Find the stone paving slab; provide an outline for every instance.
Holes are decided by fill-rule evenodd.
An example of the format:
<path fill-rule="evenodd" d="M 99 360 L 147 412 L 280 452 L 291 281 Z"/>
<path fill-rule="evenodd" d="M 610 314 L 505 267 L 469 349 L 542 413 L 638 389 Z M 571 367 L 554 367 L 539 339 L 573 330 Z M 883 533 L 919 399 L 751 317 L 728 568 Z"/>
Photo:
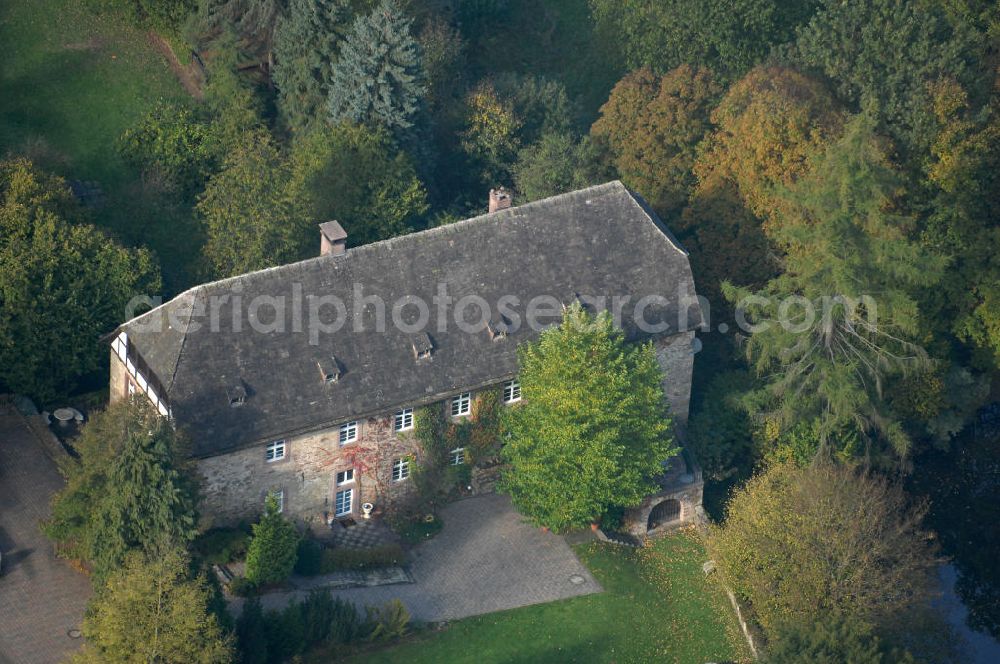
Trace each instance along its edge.
<path fill-rule="evenodd" d="M 67 653 L 81 645 L 81 641 L 69 638 L 68 631 L 79 627 L 90 590 L 90 581 L 54 555 L 52 546 L 38 528 L 39 522 L 49 516 L 49 499 L 64 483 L 53 462 L 43 451 L 20 417 L 7 409 L 0 409 L 0 548 L 3 552 L 2 571 L 0 575 L 0 663 L 27 664 L 46 664 L 62 661 Z"/>
<path fill-rule="evenodd" d="M 415 582 L 411 584 L 337 590 L 332 594 L 354 602 L 358 607 L 381 604 L 394 599 L 401 599 L 415 619 L 430 622 L 444 621 L 600 592 L 601 587 L 562 537 L 533 527 L 514 511 L 507 496 L 485 495 L 452 503 L 441 511 L 444 528 L 436 537 L 415 547 L 409 571 Z M 262 600 L 266 608 L 281 608 L 294 598 L 304 598 L 305 592 L 267 594 Z"/>

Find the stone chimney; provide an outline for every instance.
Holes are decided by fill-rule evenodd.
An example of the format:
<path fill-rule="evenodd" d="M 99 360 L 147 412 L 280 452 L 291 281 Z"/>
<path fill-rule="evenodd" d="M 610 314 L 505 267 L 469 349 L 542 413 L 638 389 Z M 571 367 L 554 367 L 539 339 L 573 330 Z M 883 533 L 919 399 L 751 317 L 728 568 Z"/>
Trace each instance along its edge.
<path fill-rule="evenodd" d="M 338 256 L 346 253 L 346 239 L 347 235 L 345 231 L 337 221 L 329 221 L 318 225 L 321 232 L 321 247 L 320 256 L 329 255 Z"/>
<path fill-rule="evenodd" d="M 488 212 L 491 213 L 511 207 L 512 203 L 512 195 L 502 186 L 495 189 L 491 189 L 489 193 L 489 203 Z"/>

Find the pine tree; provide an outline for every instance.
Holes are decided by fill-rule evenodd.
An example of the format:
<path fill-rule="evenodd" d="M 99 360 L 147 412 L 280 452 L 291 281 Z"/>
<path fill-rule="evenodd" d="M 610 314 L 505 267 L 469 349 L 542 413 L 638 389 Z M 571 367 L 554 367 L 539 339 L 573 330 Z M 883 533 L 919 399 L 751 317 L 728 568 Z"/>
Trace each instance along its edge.
<path fill-rule="evenodd" d="M 325 118 L 333 68 L 341 42 L 345 35 L 349 9 L 347 0 L 291 0 L 287 15 L 282 17 L 277 24 L 274 39 L 275 65 L 271 76 L 279 92 L 278 104 L 283 121 L 296 134 L 305 133 Z"/>
<path fill-rule="evenodd" d="M 662 463 L 677 453 L 661 385 L 661 371 L 650 345 L 627 345 L 622 332 L 615 328 L 607 312 L 593 318 L 577 303 L 566 310 L 561 326 L 544 331 L 537 342 L 518 348 L 521 370 L 519 378 L 524 402 L 505 411 L 504 429 L 510 436 L 501 453 L 510 466 L 502 477 L 501 488 L 510 495 L 517 509 L 536 524 L 558 530 L 582 526 L 599 518 L 611 508 L 635 506 L 655 489 L 653 478 L 664 471 Z"/>
<path fill-rule="evenodd" d="M 412 127 L 424 93 L 423 73 L 418 46 L 410 31 L 412 21 L 404 13 L 395 0 L 384 0 L 373 12 L 356 20 L 341 50 L 339 59 L 333 70 L 329 100 L 329 113 L 334 122 L 345 120 L 357 123 L 380 123 L 396 133 Z"/>
<path fill-rule="evenodd" d="M 246 578 L 253 583 L 258 584 L 276 583 L 286 580 L 291 574 L 296 562 L 299 537 L 293 524 L 285 519 L 279 511 L 277 496 L 272 493 L 268 495 L 265 501 L 265 511 L 258 523 L 253 525 L 253 536 L 247 551 L 246 566 Z"/>
<path fill-rule="evenodd" d="M 85 426 L 75 445 L 81 458 L 63 464 L 66 486 L 52 499 L 52 518 L 42 526 L 62 555 L 90 561 L 97 579 L 101 579 L 118 567 L 131 549 L 147 550 L 167 541 L 184 544 L 194 536 L 196 528 L 196 487 L 184 464 L 185 449 L 169 421 L 159 415 L 143 397 L 135 397 L 111 405 L 104 411 L 95 414 Z"/>
<path fill-rule="evenodd" d="M 121 565 L 127 553 L 133 549 L 150 549 L 164 542 L 187 543 L 196 534 L 195 490 L 192 480 L 181 471 L 183 453 L 172 425 L 141 398 L 135 397 L 125 405 L 126 416 L 121 419 L 121 440 L 114 443 L 118 451 L 107 468 L 104 490 L 97 498 L 87 535 L 90 558 L 97 578 L 101 578 Z"/>
<path fill-rule="evenodd" d="M 868 453 L 883 462 L 891 460 L 874 442 L 885 441 L 897 459 L 906 457 L 911 441 L 885 402 L 884 387 L 889 376 L 926 366 L 926 352 L 912 341 L 919 336 L 919 316 L 913 291 L 936 283 L 944 264 L 909 237 L 914 221 L 894 209 L 893 197 L 899 186 L 899 176 L 888 163 L 870 120 L 862 116 L 849 123 L 841 140 L 812 162 L 811 173 L 782 195 L 782 213 L 772 218 L 769 233 L 784 252 L 785 272 L 756 293 L 727 286 L 726 296 L 744 310 L 751 321 L 763 325 L 748 338 L 747 353 L 767 385 L 747 402 L 755 414 L 784 430 L 810 421 L 816 424 L 818 449 L 827 450 L 843 434 L 846 441 L 854 432 L 869 443 Z M 841 455 L 867 451 L 839 449 Z"/>

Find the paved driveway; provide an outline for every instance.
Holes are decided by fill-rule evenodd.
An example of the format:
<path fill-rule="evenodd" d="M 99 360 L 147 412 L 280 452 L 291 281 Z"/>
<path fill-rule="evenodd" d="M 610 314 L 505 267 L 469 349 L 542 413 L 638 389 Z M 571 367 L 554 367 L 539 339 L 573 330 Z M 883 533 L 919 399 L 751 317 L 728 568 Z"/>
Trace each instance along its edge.
<path fill-rule="evenodd" d="M 497 495 L 486 495 L 455 502 L 444 508 L 440 514 L 445 526 L 435 538 L 416 547 L 410 570 L 415 583 L 339 590 L 334 594 L 352 601 L 360 608 L 366 605 L 380 604 L 397 598 L 403 601 L 415 619 L 426 621 L 443 621 L 599 592 L 601 587 L 577 558 L 563 538 L 530 526 L 513 509 L 508 498 Z M 267 595 L 263 600 L 266 607 L 281 607 L 300 592 Z"/>
<path fill-rule="evenodd" d="M 71 639 L 66 632 L 79 626 L 90 589 L 90 582 L 54 556 L 52 546 L 38 529 L 38 522 L 48 516 L 50 496 L 63 485 L 63 481 L 55 466 L 17 416 L 0 408 L 0 549 L 4 553 L 0 578 L 0 662 L 15 664 L 50 663 L 60 662 L 67 652 L 79 646 L 81 641 Z"/>

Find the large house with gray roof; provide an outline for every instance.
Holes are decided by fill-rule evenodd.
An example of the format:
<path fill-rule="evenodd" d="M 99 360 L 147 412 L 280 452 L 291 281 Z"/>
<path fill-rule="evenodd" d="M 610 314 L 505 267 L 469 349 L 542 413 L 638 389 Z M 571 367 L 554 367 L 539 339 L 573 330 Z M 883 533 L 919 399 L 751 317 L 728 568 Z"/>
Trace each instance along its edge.
<path fill-rule="evenodd" d="M 204 482 L 202 512 L 217 526 L 256 518 L 269 491 L 278 494 L 284 512 L 311 528 L 360 516 L 364 502 L 380 509 L 408 494 L 414 460 L 422 454 L 412 434 L 415 408 L 441 407 L 449 418 L 469 417 L 478 392 L 497 389 L 508 406 L 520 400 L 516 346 L 539 337 L 540 330 L 559 321 L 563 307 L 577 300 L 592 311 L 609 310 L 631 340 L 652 340 L 665 373 L 664 390 L 674 420 L 683 425 L 688 413 L 696 329 L 703 323 L 686 251 L 642 200 L 617 181 L 515 207 L 503 191 L 491 191 L 490 214 L 360 247 L 347 248 L 347 233 L 335 221 L 321 225 L 319 257 L 197 286 L 121 326 L 113 337 L 111 353 L 111 400 L 141 392 L 189 438 Z M 664 495 L 678 493 L 674 504 L 659 510 L 671 520 L 688 521 L 700 504 L 700 483 L 680 459 L 673 461 L 680 484 L 664 487 Z M 485 490 L 489 483 L 474 471 L 471 490 Z M 449 455 L 454 465 L 468 462 L 463 449 Z M 663 500 L 643 506 L 641 520 Z"/>

